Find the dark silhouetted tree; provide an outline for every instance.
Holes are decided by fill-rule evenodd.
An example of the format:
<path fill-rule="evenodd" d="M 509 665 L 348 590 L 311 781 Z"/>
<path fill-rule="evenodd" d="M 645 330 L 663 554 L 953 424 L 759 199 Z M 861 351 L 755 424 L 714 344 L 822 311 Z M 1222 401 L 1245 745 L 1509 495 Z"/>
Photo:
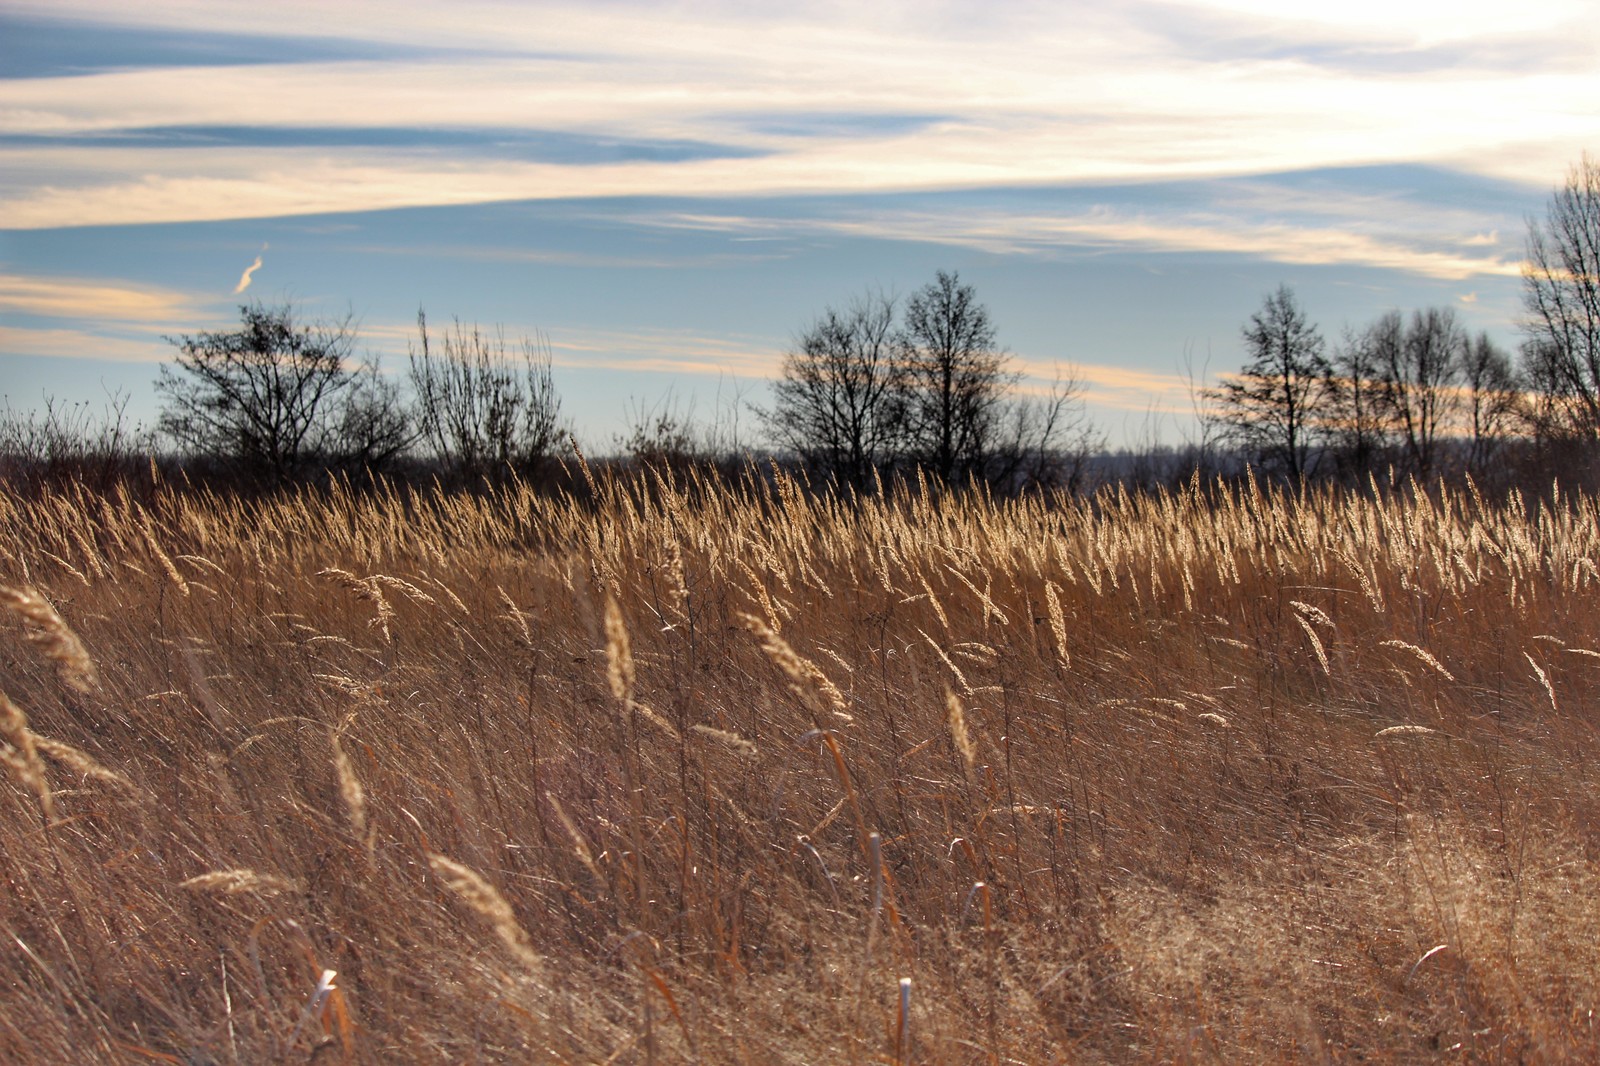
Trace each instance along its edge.
<path fill-rule="evenodd" d="M 98 413 L 86 402 L 64 403 L 46 395 L 43 410 L 17 411 L 6 398 L 0 410 L 0 481 L 16 487 L 27 481 L 75 481 L 105 489 L 133 469 L 136 462 L 147 462 L 155 449 L 153 435 L 141 425 L 128 421 L 128 393 L 108 391 L 106 400 Z"/>
<path fill-rule="evenodd" d="M 560 450 L 571 436 L 561 418 L 560 399 L 553 382 L 551 353 L 547 343 L 524 338 L 518 345 L 509 347 L 502 333 L 486 334 L 475 325 L 469 329 L 457 319 L 435 348 L 423 313 L 418 314 L 419 343 L 410 352 L 410 373 L 417 430 L 430 453 L 458 477 L 473 478 L 534 471 L 540 463 Z"/>
<path fill-rule="evenodd" d="M 1334 355 L 1327 434 L 1340 470 L 1348 478 L 1358 481 L 1385 462 L 1391 441 L 1391 425 L 1384 402 L 1383 371 L 1396 349 L 1403 345 L 1403 320 L 1397 311 L 1386 315 L 1363 330 L 1347 333 L 1344 343 Z"/>
<path fill-rule="evenodd" d="M 958 483 L 973 475 L 983 476 L 985 462 L 1002 438 L 1006 396 L 1019 377 L 1010 368 L 1006 353 L 998 346 L 995 327 L 972 286 L 961 284 L 956 273 L 939 271 L 935 279 L 907 300 L 903 330 L 904 360 L 911 397 L 909 406 L 912 454 L 928 471 L 948 483 Z"/>
<path fill-rule="evenodd" d="M 881 293 L 869 293 L 855 299 L 845 310 L 826 309 L 800 336 L 784 356 L 779 378 L 773 385 L 774 403 L 761 417 L 771 438 L 781 447 L 794 452 L 815 471 L 860 489 L 871 485 L 875 472 L 899 460 L 906 440 L 909 394 L 909 380 L 895 325 L 895 302 Z"/>
<path fill-rule="evenodd" d="M 157 428 L 190 454 L 224 461 L 243 473 L 276 481 L 292 477 L 331 458 L 337 445 L 341 400 L 363 374 L 376 371 L 351 363 L 355 335 L 349 319 L 301 324 L 290 306 L 269 307 L 258 303 L 241 307 L 241 328 L 230 331 L 205 332 L 168 339 L 177 349 L 174 366 L 161 366 L 156 387 L 164 402 Z"/>
<path fill-rule="evenodd" d="M 1093 457 L 1105 449 L 1105 437 L 1091 421 L 1086 410 L 1084 384 L 1074 368 L 1057 366 L 1049 390 L 1036 396 L 1012 396 L 1004 400 L 995 441 L 983 459 L 982 474 L 987 483 L 1004 489 L 1019 490 L 1035 487 L 1056 487 L 1075 492 L 1084 488 Z"/>
<path fill-rule="evenodd" d="M 389 470 L 418 438 L 399 384 L 382 373 L 375 363 L 364 363 L 357 370 L 339 402 L 337 419 L 333 426 L 331 456 L 335 463 L 348 469 L 377 472 Z"/>
<path fill-rule="evenodd" d="M 997 344 L 994 326 L 971 286 L 961 285 L 956 274 L 943 272 L 906 302 L 902 321 L 897 325 L 893 298 L 869 292 L 841 311 L 829 308 L 801 335 L 785 357 L 771 410 L 760 413 L 770 439 L 820 472 L 859 489 L 872 485 L 875 472 L 916 467 L 951 485 L 975 479 L 1009 492 L 1042 485 L 1075 488 L 1082 482 L 1091 454 L 1104 445 L 1085 413 L 1082 382 L 1071 368 L 1059 369 L 1051 389 L 1032 396 L 1020 394 L 1021 376 Z"/>
<path fill-rule="evenodd" d="M 1524 349 L 1529 381 L 1546 392 L 1545 413 L 1568 420 L 1564 435 L 1593 441 L 1600 432 L 1600 161 L 1586 155 L 1570 171 L 1564 185 L 1552 194 L 1543 224 L 1530 219 L 1523 279 L 1524 326 L 1530 344 Z M 1556 435 L 1562 430 L 1551 423 L 1542 429 Z"/>
<path fill-rule="evenodd" d="M 1466 425 L 1468 436 L 1467 468 L 1475 475 L 1484 474 L 1511 432 L 1520 408 L 1522 391 L 1509 355 L 1493 343 L 1486 332 L 1481 332 L 1464 350 L 1461 366 L 1461 382 L 1465 389 Z"/>
<path fill-rule="evenodd" d="M 1227 378 L 1209 394 L 1217 414 L 1226 427 L 1228 437 L 1264 466 L 1298 480 L 1313 471 L 1326 430 L 1330 398 L 1335 394 L 1330 363 L 1324 354 L 1325 341 L 1315 325 L 1310 324 L 1289 286 L 1280 286 L 1241 331 L 1249 359 L 1238 374 Z"/>
<path fill-rule="evenodd" d="M 1411 470 L 1421 476 L 1433 473 L 1438 462 L 1441 435 L 1450 431 L 1458 398 L 1456 387 L 1469 343 L 1467 335 L 1459 325 L 1451 308 L 1431 308 L 1414 312 L 1404 332 L 1398 332 L 1399 312 L 1393 312 L 1380 320 L 1386 337 L 1398 339 L 1398 343 L 1384 343 L 1379 350 L 1382 403 Z"/>

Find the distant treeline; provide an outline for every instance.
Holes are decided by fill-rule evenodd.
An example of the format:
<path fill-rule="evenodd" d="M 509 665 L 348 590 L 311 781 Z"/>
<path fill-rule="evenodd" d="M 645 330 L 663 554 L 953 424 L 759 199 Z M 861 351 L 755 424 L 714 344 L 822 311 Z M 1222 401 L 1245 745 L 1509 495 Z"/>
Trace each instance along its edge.
<path fill-rule="evenodd" d="M 816 316 L 786 352 L 766 407 L 734 402 L 704 419 L 668 400 L 634 409 L 606 462 L 674 467 L 739 465 L 758 457 L 802 472 L 810 484 L 867 493 L 903 477 L 1010 493 L 1050 488 L 1078 491 L 1109 482 L 1149 486 L 1245 473 L 1282 480 L 1332 479 L 1346 483 L 1468 477 L 1484 488 L 1594 483 L 1600 428 L 1600 162 L 1585 156 L 1551 197 L 1544 221 L 1530 221 L 1524 269 L 1522 343 L 1514 354 L 1463 328 L 1452 308 L 1390 310 L 1331 344 L 1286 285 L 1269 294 L 1241 330 L 1247 361 L 1213 386 L 1192 388 L 1197 430 L 1185 444 L 1112 453 L 1086 415 L 1083 384 L 1071 368 L 1058 368 L 1049 392 L 1030 396 L 976 291 L 946 271 L 902 302 L 872 290 Z M 456 322 L 436 332 L 421 313 L 403 377 L 389 377 L 359 354 L 353 321 L 304 321 L 292 304 L 242 306 L 237 329 L 175 336 L 173 362 L 159 368 L 160 417 L 154 427 L 130 426 L 121 395 L 99 410 L 47 401 L 42 410 L 0 412 L 0 470 L 12 484 L 67 478 L 112 481 L 161 466 L 214 487 L 265 489 L 329 478 L 425 480 L 458 487 L 570 479 L 579 450 L 562 410 L 548 343 Z M 746 440 L 739 417 L 747 410 L 759 432 Z"/>

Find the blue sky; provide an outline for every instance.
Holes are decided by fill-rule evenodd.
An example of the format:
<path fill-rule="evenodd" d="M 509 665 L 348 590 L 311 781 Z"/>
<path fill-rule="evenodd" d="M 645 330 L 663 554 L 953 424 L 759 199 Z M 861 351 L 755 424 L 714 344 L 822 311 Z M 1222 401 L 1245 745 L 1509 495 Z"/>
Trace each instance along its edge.
<path fill-rule="evenodd" d="M 704 416 L 735 395 L 759 403 L 788 343 L 815 313 L 870 288 L 905 295 L 947 268 L 975 285 L 1032 385 L 1047 383 L 1056 364 L 1076 366 L 1096 418 L 1116 441 L 1181 437 L 1188 418 L 1184 365 L 1216 374 L 1240 365 L 1239 326 L 1279 282 L 1290 283 L 1330 338 L 1391 308 L 1453 305 L 1466 323 L 1514 346 L 1525 222 L 1584 151 L 1600 151 L 1600 5 L 1349 1 L 1336 6 L 1243 0 L 789 5 L 483 2 L 108 2 L 7 0 L 0 22 L 0 390 L 17 409 L 129 390 L 135 415 L 153 418 L 155 366 L 171 354 L 164 336 L 230 325 L 242 299 L 295 300 L 309 315 L 355 315 L 366 347 L 399 373 L 418 310 L 549 337 L 565 405 L 589 445 L 603 450 L 633 411 L 672 395 Z"/>

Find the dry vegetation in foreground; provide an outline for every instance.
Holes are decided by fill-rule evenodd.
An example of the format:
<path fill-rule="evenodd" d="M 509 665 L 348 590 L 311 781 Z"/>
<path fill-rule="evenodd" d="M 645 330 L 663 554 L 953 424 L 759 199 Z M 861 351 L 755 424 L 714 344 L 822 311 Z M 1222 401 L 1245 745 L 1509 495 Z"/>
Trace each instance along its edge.
<path fill-rule="evenodd" d="M 0 584 L 6 585 L 0 798 L 0 1060 L 19 1062 L 626 1062 L 1597 1061 L 1600 869 L 1597 865 L 1600 505 L 1586 496 L 1534 510 L 1462 492 L 1292 495 L 1250 488 L 1010 502 L 906 488 L 853 506 L 753 474 L 736 483 L 651 477 L 591 485 L 582 497 L 296 494 L 253 503 L 177 491 L 0 497 Z"/>

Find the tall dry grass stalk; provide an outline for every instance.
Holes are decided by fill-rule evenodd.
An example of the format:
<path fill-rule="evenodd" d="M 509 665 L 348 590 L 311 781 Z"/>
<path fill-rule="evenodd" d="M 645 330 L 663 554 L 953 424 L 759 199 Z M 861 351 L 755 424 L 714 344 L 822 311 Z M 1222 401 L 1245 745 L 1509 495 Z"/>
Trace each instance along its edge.
<path fill-rule="evenodd" d="M 1525 652 L 1524 657 L 1532 669 L 1547 697 L 1552 711 L 1558 711 L 1555 690 L 1546 672 L 1530 655 Z"/>
<path fill-rule="evenodd" d="M 500 602 L 506 612 L 502 617 L 511 622 L 520 638 L 523 647 L 530 650 L 534 648 L 534 641 L 525 615 L 503 588 L 497 585 L 496 592 Z"/>

